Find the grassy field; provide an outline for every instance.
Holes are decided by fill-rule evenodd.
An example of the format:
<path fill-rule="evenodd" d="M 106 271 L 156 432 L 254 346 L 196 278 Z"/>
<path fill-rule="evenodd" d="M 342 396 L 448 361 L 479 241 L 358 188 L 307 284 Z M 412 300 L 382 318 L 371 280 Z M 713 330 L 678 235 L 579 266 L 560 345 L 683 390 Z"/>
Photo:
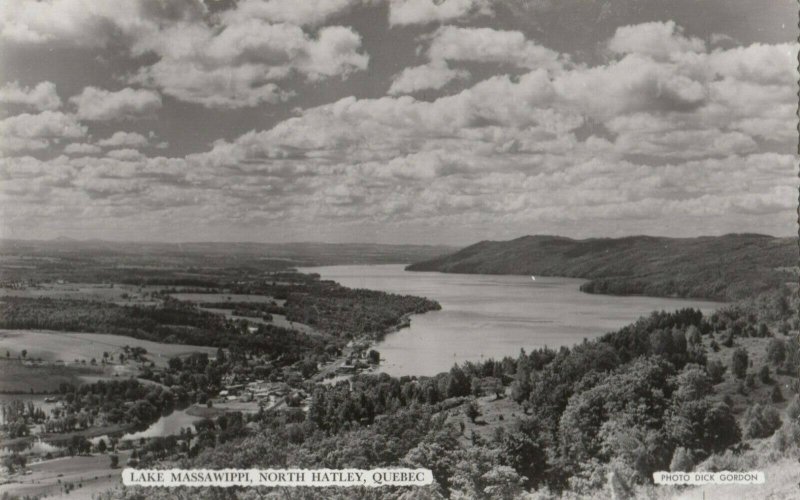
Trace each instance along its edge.
<path fill-rule="evenodd" d="M 196 352 L 204 352 L 213 357 L 216 353 L 216 348 L 176 344 L 169 344 L 137 339 L 131 337 L 107 334 L 20 330 L 0 330 L 0 357 L 7 350 L 12 358 L 17 357 L 23 349 L 27 350 L 27 359 L 41 359 L 48 362 L 60 361 L 72 365 L 76 359 L 90 362 L 93 357 L 100 364 L 106 351 L 116 361 L 124 346 L 141 347 L 147 350 L 146 359 L 153 362 L 158 366 L 166 366 L 169 357 L 181 356 Z M 114 365 L 119 375 L 128 374 L 124 368 Z"/>
<path fill-rule="evenodd" d="M 269 303 L 274 301 L 277 305 L 283 305 L 285 300 L 273 298 L 265 295 L 245 294 L 215 293 L 172 293 L 169 295 L 178 300 L 193 302 L 198 304 L 230 301 L 235 302 Z"/>
<path fill-rule="evenodd" d="M 60 383 L 69 383 L 77 386 L 82 384 L 84 376 L 113 376 L 100 367 L 72 366 L 63 366 L 47 364 L 24 363 L 16 359 L 8 360 L 0 357 L 0 392 L 51 393 L 58 391 Z"/>
<path fill-rule="evenodd" d="M 257 324 L 272 325 L 286 329 L 299 331 L 308 335 L 322 335 L 319 331 L 308 325 L 297 322 L 290 322 L 284 315 L 278 314 L 271 314 L 272 320 L 265 320 L 258 318 L 249 317 L 245 318 L 234 315 L 232 310 L 227 309 L 207 308 L 201 306 L 202 309 L 209 312 L 222 315 L 230 319 L 245 319 L 252 324 Z"/>
<path fill-rule="evenodd" d="M 10 482 L 0 485 L 0 495 L 7 494 L 21 496 L 45 496 L 59 498 L 90 498 L 95 494 L 121 483 L 121 472 L 130 454 L 130 450 L 118 452 L 120 468 L 111 469 L 108 455 L 103 454 L 52 459 L 36 463 L 29 466 L 30 474 L 13 476 Z M 68 495 L 64 494 L 63 486 L 69 482 L 77 488 Z"/>
<path fill-rule="evenodd" d="M 507 396 L 498 399 L 495 395 L 487 395 L 476 399 L 479 409 L 479 415 L 473 423 L 466 415 L 466 403 L 448 411 L 448 422 L 453 423 L 458 427 L 459 423 L 464 423 L 464 431 L 461 438 L 466 443 L 470 442 L 473 432 L 488 441 L 492 438 L 498 428 L 510 428 L 525 415 L 523 407 Z"/>
<path fill-rule="evenodd" d="M 722 336 L 718 336 L 717 341 L 721 348 L 717 353 L 709 346 L 711 339 L 706 337 L 704 341 L 708 361 L 719 361 L 728 368 L 724 375 L 724 380 L 715 386 L 715 398 L 721 401 L 727 396 L 733 400 L 733 411 L 740 420 L 746 409 L 755 402 L 761 402 L 774 406 L 781 411 L 785 409 L 792 394 L 789 384 L 792 378 L 788 376 L 777 374 L 774 366 L 768 362 L 766 351 L 771 338 L 759 338 L 737 337 L 733 347 L 726 347 L 722 345 Z M 737 390 L 741 381 L 732 374 L 730 369 L 732 354 L 738 347 L 742 347 L 747 351 L 750 364 L 748 372 L 756 375 L 756 381 L 754 387 L 747 387 L 746 394 L 742 394 Z M 756 374 L 765 364 L 770 368 L 772 382 L 767 384 L 763 383 Z M 770 396 L 775 384 L 779 387 L 787 401 L 780 403 L 772 402 Z M 776 338 L 783 338 L 788 342 L 789 338 L 776 333 Z"/>
<path fill-rule="evenodd" d="M 153 305 L 159 302 L 150 297 L 150 293 L 161 287 L 140 287 L 132 285 L 114 284 L 71 283 L 67 284 L 49 283 L 37 286 L 17 289 L 0 288 L 0 297 L 7 296 L 13 296 L 31 298 L 39 298 L 39 297 L 110 302 L 122 305 Z"/>

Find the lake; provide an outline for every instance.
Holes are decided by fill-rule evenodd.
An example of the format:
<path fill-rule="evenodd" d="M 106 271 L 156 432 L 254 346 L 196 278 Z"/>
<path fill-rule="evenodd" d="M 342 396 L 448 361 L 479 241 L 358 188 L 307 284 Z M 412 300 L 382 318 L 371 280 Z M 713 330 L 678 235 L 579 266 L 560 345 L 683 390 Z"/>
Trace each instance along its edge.
<path fill-rule="evenodd" d="M 204 418 L 190 415 L 184 410 L 175 410 L 169 414 L 161 417 L 155 422 L 143 430 L 124 434 L 120 439 L 122 441 L 137 441 L 143 438 L 146 439 L 158 437 L 164 437 L 172 435 L 179 435 L 182 429 L 187 428 L 195 432 L 194 424 Z M 97 444 L 101 438 L 107 442 L 110 436 L 104 435 L 91 439 L 92 444 Z"/>
<path fill-rule="evenodd" d="M 573 345 L 583 340 L 595 338 L 626 325 L 655 310 L 674 310 L 687 307 L 699 308 L 706 314 L 725 304 L 708 301 L 630 296 L 624 297 L 580 293 L 579 287 L 585 280 L 550 277 L 508 276 L 404 271 L 404 265 L 344 265 L 306 268 L 299 271 L 319 273 L 323 279 L 335 280 L 346 287 L 379 290 L 392 293 L 422 296 L 438 301 L 443 310 L 412 316 L 410 327 L 388 335 L 375 346 L 383 358 L 380 370 L 394 376 L 409 375 L 431 375 L 448 370 L 455 363 L 518 355 L 521 347 L 527 351 L 545 346 L 554 348 Z"/>

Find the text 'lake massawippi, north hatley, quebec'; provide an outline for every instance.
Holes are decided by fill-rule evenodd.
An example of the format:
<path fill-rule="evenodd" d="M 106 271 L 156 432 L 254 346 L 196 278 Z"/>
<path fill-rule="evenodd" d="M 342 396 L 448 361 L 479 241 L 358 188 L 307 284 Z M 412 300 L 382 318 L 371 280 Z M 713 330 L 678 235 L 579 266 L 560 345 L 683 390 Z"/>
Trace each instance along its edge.
<path fill-rule="evenodd" d="M 428 469 L 384 468 L 367 470 L 357 469 L 222 469 L 218 470 L 206 469 L 134 469 L 128 468 L 122 471 L 123 484 L 128 486 L 163 487 L 194 486 L 199 487 L 215 486 L 220 487 L 241 486 L 258 487 L 276 487 L 299 486 L 324 487 L 337 486 L 343 487 L 358 486 L 378 487 L 383 486 L 423 486 L 433 483 L 433 473 Z"/>

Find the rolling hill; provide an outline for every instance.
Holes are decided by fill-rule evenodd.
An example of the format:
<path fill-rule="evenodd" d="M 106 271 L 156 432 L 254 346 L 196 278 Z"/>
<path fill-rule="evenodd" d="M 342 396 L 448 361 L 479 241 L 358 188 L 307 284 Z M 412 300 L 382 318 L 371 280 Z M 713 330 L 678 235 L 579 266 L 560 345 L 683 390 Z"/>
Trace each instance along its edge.
<path fill-rule="evenodd" d="M 577 240 L 564 237 L 543 235 L 527 236 L 508 241 L 482 241 L 452 254 L 416 263 L 406 267 L 410 271 L 434 271 L 451 273 L 490 274 L 525 274 L 582 278 L 590 280 L 581 287 L 584 292 L 624 295 L 676 296 L 722 300 L 736 300 L 797 279 L 798 249 L 796 239 L 754 234 L 727 234 L 729 235 L 688 238 L 675 238 L 639 236 Z"/>

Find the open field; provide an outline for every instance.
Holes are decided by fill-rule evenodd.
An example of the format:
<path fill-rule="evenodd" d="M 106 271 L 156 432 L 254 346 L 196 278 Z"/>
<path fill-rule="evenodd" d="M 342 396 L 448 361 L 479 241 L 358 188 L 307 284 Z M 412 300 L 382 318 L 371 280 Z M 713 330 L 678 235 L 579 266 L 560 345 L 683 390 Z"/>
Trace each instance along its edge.
<path fill-rule="evenodd" d="M 181 356 L 196 352 L 204 352 L 214 357 L 216 348 L 189 345 L 161 343 L 116 335 L 92 333 L 73 333 L 50 331 L 12 330 L 0 330 L 0 353 L 9 350 L 11 357 L 16 357 L 23 349 L 27 350 L 27 357 L 31 359 L 40 359 L 50 362 L 74 363 L 75 359 L 84 360 L 88 363 L 93 358 L 100 362 L 105 352 L 117 359 L 125 346 L 145 348 L 148 353 L 143 357 L 159 366 L 166 366 L 169 357 Z M 124 367 L 114 366 L 125 372 Z"/>
<path fill-rule="evenodd" d="M 186 409 L 186 413 L 192 416 L 206 418 L 215 418 L 223 414 L 230 412 L 241 412 L 247 414 L 256 414 L 259 410 L 259 403 L 256 401 L 242 402 L 244 401 L 221 401 L 215 400 L 213 407 L 209 408 L 204 405 L 194 404 Z"/>
<path fill-rule="evenodd" d="M 242 317 L 234 315 L 232 310 L 212 308 L 206 308 L 201 305 L 201 309 L 213 313 L 222 315 L 229 319 L 245 319 L 252 324 L 257 324 L 272 325 L 290 330 L 298 331 L 310 335 L 322 335 L 319 331 L 308 325 L 302 323 L 288 321 L 284 315 L 272 313 L 272 320 L 265 320 L 260 318 L 248 317 Z"/>
<path fill-rule="evenodd" d="M 275 298 L 266 295 L 244 294 L 216 293 L 172 293 L 169 295 L 178 300 L 193 302 L 198 304 L 209 303 L 216 303 L 229 301 L 232 302 L 242 302 L 265 303 L 275 302 L 277 304 L 282 306 L 285 302 L 285 300 Z"/>
<path fill-rule="evenodd" d="M 116 284 L 68 283 L 61 284 L 56 283 L 46 283 L 34 287 L 18 288 L 0 288 L 0 297 L 11 296 L 30 298 L 51 298 L 110 302 L 122 305 L 153 305 L 159 302 L 150 297 L 150 293 L 159 289 L 161 287 L 140 287 L 132 285 Z"/>
<path fill-rule="evenodd" d="M 473 432 L 486 440 L 491 440 L 495 434 L 498 428 L 510 428 L 525 415 L 523 407 L 506 395 L 499 399 L 493 394 L 476 398 L 480 413 L 473 424 L 466 415 L 466 403 L 448 411 L 448 421 L 459 425 L 459 421 L 464 424 L 464 431 L 461 439 L 466 443 L 470 441 Z"/>
<path fill-rule="evenodd" d="M 67 383 L 77 386 L 84 382 L 84 376 L 112 376 L 100 367 L 74 366 L 65 366 L 49 364 L 25 363 L 15 359 L 9 360 L 0 357 L 0 392 L 10 393 L 17 392 L 53 393 L 58 391 L 60 383 Z"/>
<path fill-rule="evenodd" d="M 120 468 L 111 469 L 109 456 L 105 454 L 60 458 L 39 462 L 28 466 L 31 474 L 14 476 L 11 482 L 0 485 L 0 495 L 7 494 L 22 496 L 27 495 L 31 496 L 44 495 L 60 498 L 91 498 L 92 494 L 102 491 L 121 483 L 121 472 L 130 454 L 130 450 L 118 452 Z M 63 485 L 69 483 L 78 488 L 67 495 L 63 492 Z"/>
<path fill-rule="evenodd" d="M 704 339 L 708 361 L 718 361 L 728 368 L 724 375 L 724 380 L 715 386 L 715 398 L 721 401 L 727 396 L 733 400 L 733 411 L 740 420 L 746 409 L 755 402 L 767 403 L 781 410 L 785 409 L 791 397 L 792 391 L 789 385 L 793 377 L 776 373 L 774 365 L 767 360 L 767 346 L 772 338 L 762 338 L 736 337 L 734 346 L 729 348 L 722 346 L 717 353 L 709 347 L 710 339 Z M 743 347 L 747 352 L 750 364 L 746 372 L 756 375 L 763 366 L 769 366 L 772 382 L 767 384 L 756 378 L 755 386 L 746 388 L 746 393 L 742 394 L 738 390 L 741 380 L 734 377 L 730 369 L 732 355 L 737 347 Z M 780 403 L 772 402 L 770 397 L 773 389 L 777 384 L 787 401 Z M 777 334 L 774 336 L 789 341 L 788 337 Z M 721 345 L 721 337 L 716 340 Z"/>

